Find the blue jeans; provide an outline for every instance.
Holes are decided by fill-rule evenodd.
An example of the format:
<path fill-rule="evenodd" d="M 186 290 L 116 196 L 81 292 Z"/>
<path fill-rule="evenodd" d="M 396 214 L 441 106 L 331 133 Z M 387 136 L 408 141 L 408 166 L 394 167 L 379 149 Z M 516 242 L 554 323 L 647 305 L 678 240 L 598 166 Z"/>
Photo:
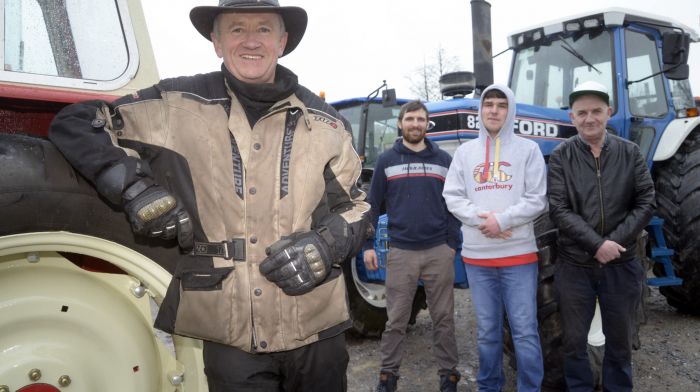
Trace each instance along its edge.
<path fill-rule="evenodd" d="M 480 392 L 499 392 L 505 383 L 505 378 L 502 367 L 503 345 L 503 322 L 505 309 L 511 329 L 517 364 L 517 392 L 540 391 L 544 370 L 538 330 L 537 313 L 537 291 L 538 263 L 531 263 L 523 265 L 507 267 L 484 267 L 465 264 L 478 326 L 479 369 L 477 380 Z"/>
<path fill-rule="evenodd" d="M 560 311 L 564 335 L 564 375 L 569 392 L 588 392 L 593 390 L 594 382 L 587 353 L 587 336 L 594 314 L 597 296 L 601 311 L 603 332 L 606 338 L 602 372 L 604 392 L 631 392 L 633 388 L 632 365 L 631 367 L 633 317 L 640 299 L 646 271 L 638 259 L 618 264 L 597 265 L 592 267 L 579 266 L 564 262 L 558 263 L 555 272 L 555 285 L 558 291 Z"/>

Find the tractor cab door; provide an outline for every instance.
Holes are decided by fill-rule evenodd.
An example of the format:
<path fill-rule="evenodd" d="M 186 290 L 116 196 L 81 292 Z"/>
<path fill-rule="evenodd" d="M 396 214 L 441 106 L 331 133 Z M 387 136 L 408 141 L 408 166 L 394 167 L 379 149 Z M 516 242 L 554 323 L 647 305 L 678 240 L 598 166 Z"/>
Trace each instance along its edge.
<path fill-rule="evenodd" d="M 621 98 L 624 104 L 625 117 L 630 118 L 630 122 L 625 122 L 627 129 L 623 131 L 633 141 L 639 145 L 643 155 L 651 162 L 651 152 L 666 125 L 674 118 L 673 110 L 669 110 L 669 86 L 661 72 L 662 68 L 659 45 L 660 36 L 658 31 L 644 26 L 632 25 L 625 29 L 622 39 L 624 51 L 624 62 L 623 66 L 626 70 L 627 79 L 621 81 L 623 94 Z"/>

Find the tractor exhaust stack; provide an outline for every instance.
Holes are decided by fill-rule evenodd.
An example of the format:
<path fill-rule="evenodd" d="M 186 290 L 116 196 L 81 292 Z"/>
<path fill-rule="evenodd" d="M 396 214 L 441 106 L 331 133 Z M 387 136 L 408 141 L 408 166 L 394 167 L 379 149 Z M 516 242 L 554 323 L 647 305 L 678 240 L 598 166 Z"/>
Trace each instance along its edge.
<path fill-rule="evenodd" d="M 484 0 L 471 0 L 472 29 L 473 41 L 473 50 L 474 72 L 476 81 L 475 90 L 475 97 L 479 97 L 484 89 L 493 83 L 493 72 L 492 49 L 490 4 Z"/>

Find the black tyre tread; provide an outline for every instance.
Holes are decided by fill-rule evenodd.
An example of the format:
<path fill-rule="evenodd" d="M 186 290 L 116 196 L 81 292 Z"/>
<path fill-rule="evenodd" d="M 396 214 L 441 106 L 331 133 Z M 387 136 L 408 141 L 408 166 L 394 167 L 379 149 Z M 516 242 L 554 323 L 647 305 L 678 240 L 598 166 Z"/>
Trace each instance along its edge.
<path fill-rule="evenodd" d="M 654 165 L 653 174 L 656 187 L 658 209 L 657 214 L 664 219 L 664 233 L 668 246 L 676 251 L 672 258 L 675 274 L 683 279 L 683 285 L 661 287 L 660 291 L 666 298 L 668 303 L 682 312 L 693 314 L 700 314 L 700 211 L 697 207 L 700 203 L 700 128 L 696 128 L 688 136 L 674 156 L 668 160 Z M 657 276 L 664 275 L 663 269 L 657 265 L 653 270 Z"/>
<path fill-rule="evenodd" d="M 538 241 L 539 270 L 538 285 L 538 320 L 545 373 L 543 380 L 543 387 L 563 390 L 565 386 L 562 367 L 563 359 L 563 349 L 562 330 L 557 297 L 554 285 L 554 270 L 557 258 L 557 231 L 547 214 L 543 214 L 535 221 L 535 234 Z M 515 354 L 513 350 L 513 359 Z"/>
<path fill-rule="evenodd" d="M 556 293 L 554 286 L 554 271 L 557 255 L 557 231 L 547 214 L 543 214 L 535 220 L 535 234 L 537 239 L 539 264 L 538 285 L 538 314 L 539 332 L 544 364 L 545 373 L 542 385 L 544 389 L 561 390 L 565 388 L 562 365 L 563 361 L 563 346 L 561 324 Z M 504 350 L 512 367 L 516 368 L 515 353 L 510 328 L 506 320 L 504 321 L 505 337 Z"/>
<path fill-rule="evenodd" d="M 111 206 L 99 196 L 92 186 L 69 165 L 58 150 L 47 140 L 36 137 L 12 134 L 0 134 L 0 182 L 0 236 L 43 231 L 65 231 L 93 236 L 109 240 L 126 246 L 152 259 L 172 273 L 178 261 L 183 257 L 175 244 L 155 239 L 139 238 L 135 237 L 124 214 Z"/>

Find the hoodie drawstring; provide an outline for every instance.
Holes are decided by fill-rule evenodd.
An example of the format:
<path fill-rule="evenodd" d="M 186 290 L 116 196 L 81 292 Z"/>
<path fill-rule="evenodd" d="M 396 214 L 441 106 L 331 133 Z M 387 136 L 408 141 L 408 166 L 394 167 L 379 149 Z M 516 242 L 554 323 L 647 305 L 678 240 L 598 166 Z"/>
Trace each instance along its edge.
<path fill-rule="evenodd" d="M 490 142 L 491 140 L 489 136 L 487 136 L 486 141 L 486 149 L 485 160 L 483 170 L 481 174 L 481 181 L 486 183 L 489 179 L 490 155 Z M 492 178 L 496 179 L 500 179 L 499 171 L 500 149 L 500 136 L 495 138 L 495 152 L 493 170 L 493 174 Z"/>
<path fill-rule="evenodd" d="M 495 154 L 494 159 L 493 177 L 496 181 L 501 180 L 500 175 L 499 167 L 500 157 L 500 136 L 496 138 Z"/>
<path fill-rule="evenodd" d="M 490 163 L 490 139 L 487 135 L 486 139 L 486 143 L 485 158 L 484 166 L 481 175 L 481 182 L 484 183 L 488 181 L 488 175 Z"/>

